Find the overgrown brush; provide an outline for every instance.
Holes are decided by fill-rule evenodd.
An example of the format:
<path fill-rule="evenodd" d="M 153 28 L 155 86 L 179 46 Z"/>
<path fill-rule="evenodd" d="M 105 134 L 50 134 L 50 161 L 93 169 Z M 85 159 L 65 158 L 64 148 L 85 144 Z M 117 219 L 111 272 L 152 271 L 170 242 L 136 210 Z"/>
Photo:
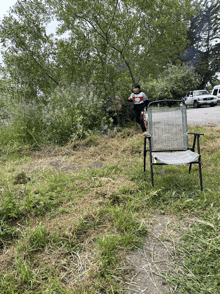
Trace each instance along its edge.
<path fill-rule="evenodd" d="M 39 146 L 53 143 L 63 145 L 72 140 L 85 138 L 94 132 L 102 132 L 107 130 L 110 122 L 103 110 L 103 98 L 96 95 L 94 87 L 92 85 L 79 87 L 74 84 L 68 87 L 56 89 L 48 100 L 46 104 L 39 104 L 34 101 L 26 103 L 25 101 L 18 104 L 8 105 L 6 109 L 2 107 L 2 117 L 1 136 L 0 140 L 2 146 L 16 144 L 25 144 L 35 146 Z"/>

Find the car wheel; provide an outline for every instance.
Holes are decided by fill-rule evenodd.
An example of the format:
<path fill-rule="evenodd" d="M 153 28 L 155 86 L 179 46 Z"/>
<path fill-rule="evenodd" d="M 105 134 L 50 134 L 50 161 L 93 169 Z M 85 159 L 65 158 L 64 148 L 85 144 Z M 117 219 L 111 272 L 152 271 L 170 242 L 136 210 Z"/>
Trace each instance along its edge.
<path fill-rule="evenodd" d="M 195 108 L 198 108 L 199 106 L 197 101 L 195 100 L 193 104 L 194 109 Z"/>
<path fill-rule="evenodd" d="M 215 107 L 217 105 L 215 104 L 210 104 L 210 107 Z"/>

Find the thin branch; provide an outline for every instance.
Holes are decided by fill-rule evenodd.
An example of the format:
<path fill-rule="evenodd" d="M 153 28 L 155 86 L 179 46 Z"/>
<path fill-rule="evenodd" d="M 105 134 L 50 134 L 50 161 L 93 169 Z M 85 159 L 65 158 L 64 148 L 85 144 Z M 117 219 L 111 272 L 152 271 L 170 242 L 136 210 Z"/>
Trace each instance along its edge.
<path fill-rule="evenodd" d="M 109 31 L 111 26 L 112 26 L 113 21 L 115 17 L 118 4 L 119 0 L 117 0 L 116 3 L 115 8 L 112 19 L 111 20 L 108 29 L 107 27 L 106 35 L 107 37 L 108 31 Z"/>
<path fill-rule="evenodd" d="M 34 56 L 34 54 L 29 48 L 23 40 L 18 36 L 19 39 L 25 48 L 27 52 L 28 52 L 31 57 L 35 62 L 44 72 L 50 79 L 58 85 L 59 85 L 59 82 L 54 79 L 45 69 L 38 61 Z"/>
<path fill-rule="evenodd" d="M 123 48 L 122 50 L 118 48 L 110 42 L 108 36 L 107 32 L 110 28 L 110 25 L 107 31 L 105 33 L 101 26 L 98 20 L 97 16 L 95 16 L 95 19 L 96 27 L 93 22 L 90 18 L 87 18 L 76 13 L 74 14 L 77 18 L 81 19 L 90 25 L 99 36 L 113 49 L 120 54 L 128 69 L 133 82 L 133 83 L 135 82 L 133 74 L 130 66 L 123 53 Z M 66 10 L 67 11 L 72 14 L 72 12 L 68 6 L 70 6 L 67 4 L 65 8 Z M 111 26 L 113 22 L 115 16 L 116 10 L 115 11 L 113 17 L 110 23 Z M 57 0 L 53 0 L 60 6 L 63 10 L 63 8 Z M 118 2 L 117 0 L 117 4 L 116 7 L 117 9 Z"/>
<path fill-rule="evenodd" d="M 29 48 L 27 44 L 21 39 L 19 35 L 17 35 L 18 39 L 19 39 L 26 49 L 26 51 L 29 51 L 29 54 L 31 57 L 35 62 L 44 72 L 50 79 L 58 85 L 59 85 L 59 82 L 54 79 L 37 60 L 34 56 L 34 54 Z M 26 14 L 27 15 L 26 9 L 25 8 L 22 3 L 18 0 L 18 2 L 22 7 Z M 35 29 L 35 31 L 38 35 L 38 31 L 37 33 Z M 30 18 L 28 19 L 32 21 Z"/>

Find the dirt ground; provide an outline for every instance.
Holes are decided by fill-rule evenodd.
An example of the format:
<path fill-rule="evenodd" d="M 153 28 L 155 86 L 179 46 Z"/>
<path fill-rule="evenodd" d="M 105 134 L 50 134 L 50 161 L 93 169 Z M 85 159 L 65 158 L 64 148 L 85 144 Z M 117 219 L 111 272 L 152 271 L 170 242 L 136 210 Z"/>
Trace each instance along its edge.
<path fill-rule="evenodd" d="M 170 288 L 166 283 L 166 281 L 163 276 L 163 274 L 171 270 L 174 266 L 174 262 L 172 256 L 172 254 L 175 248 L 175 242 L 176 236 L 174 232 L 173 227 L 175 223 L 175 219 L 170 218 L 169 216 L 161 215 L 152 215 L 147 220 L 143 220 L 146 224 L 149 230 L 148 237 L 144 245 L 143 249 L 131 254 L 126 257 L 131 266 L 133 266 L 134 270 L 134 275 L 126 286 L 125 288 L 129 294 L 139 294 L 137 293 L 151 294 L 174 293 L 175 289 Z"/>

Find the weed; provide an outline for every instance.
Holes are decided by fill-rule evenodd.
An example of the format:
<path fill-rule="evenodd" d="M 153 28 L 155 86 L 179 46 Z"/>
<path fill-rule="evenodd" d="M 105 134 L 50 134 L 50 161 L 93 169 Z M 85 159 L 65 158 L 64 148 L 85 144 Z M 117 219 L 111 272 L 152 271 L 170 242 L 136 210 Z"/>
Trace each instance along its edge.
<path fill-rule="evenodd" d="M 2 219 L 0 225 L 0 234 L 1 238 L 5 239 L 16 238 L 18 236 L 19 232 L 19 228 L 15 226 L 11 226 L 7 224 L 7 222 Z"/>
<path fill-rule="evenodd" d="M 50 241 L 50 237 L 46 231 L 45 227 L 40 223 L 37 227 L 29 231 L 29 229 L 26 233 L 27 236 L 25 237 L 22 243 L 25 244 L 18 247 L 18 251 L 19 253 L 26 252 L 29 254 L 32 252 L 35 252 L 43 250 L 49 242 Z"/>
<path fill-rule="evenodd" d="M 123 209 L 116 208 L 112 210 L 113 214 L 113 218 L 115 225 L 116 229 L 122 232 L 123 233 L 129 233 L 129 231 L 132 235 L 137 236 L 146 235 L 147 231 L 145 227 L 142 227 L 138 221 L 136 221 L 134 216 L 131 212 L 122 210 Z"/>
<path fill-rule="evenodd" d="M 0 195 L 1 200 L 0 207 L 0 217 L 3 221 L 20 218 L 23 214 L 23 212 L 20 206 L 19 200 L 17 196 L 12 192 L 7 189 L 2 195 Z"/>

